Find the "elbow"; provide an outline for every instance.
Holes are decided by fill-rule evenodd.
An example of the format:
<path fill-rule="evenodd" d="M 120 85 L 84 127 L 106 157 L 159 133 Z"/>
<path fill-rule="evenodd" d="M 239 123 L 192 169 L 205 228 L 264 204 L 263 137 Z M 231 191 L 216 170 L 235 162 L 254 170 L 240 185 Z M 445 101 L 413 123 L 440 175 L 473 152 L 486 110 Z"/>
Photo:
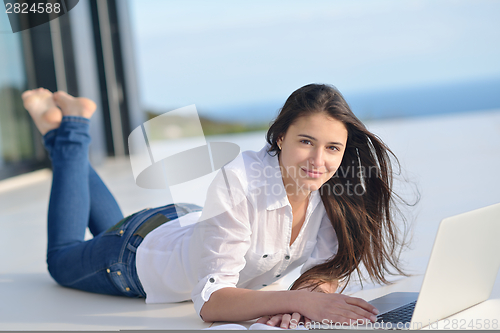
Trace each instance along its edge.
<path fill-rule="evenodd" d="M 222 297 L 221 292 L 224 294 L 221 290 L 226 290 L 229 288 L 223 288 L 213 292 L 209 297 L 209 298 L 202 306 L 200 312 L 200 316 L 203 321 L 206 322 L 225 321 L 227 316 L 225 315 L 224 310 L 226 307 L 227 302 L 227 298 Z M 228 289 L 233 289 L 232 287 Z"/>
<path fill-rule="evenodd" d="M 215 321 L 210 314 L 210 312 L 211 311 L 207 310 L 207 302 L 205 302 L 205 303 L 202 307 L 200 311 L 200 318 L 205 322 L 211 322 Z"/>
<path fill-rule="evenodd" d="M 213 322 L 209 317 L 205 316 L 204 315 L 200 313 L 200 318 L 201 318 L 203 322 L 209 323 Z"/>

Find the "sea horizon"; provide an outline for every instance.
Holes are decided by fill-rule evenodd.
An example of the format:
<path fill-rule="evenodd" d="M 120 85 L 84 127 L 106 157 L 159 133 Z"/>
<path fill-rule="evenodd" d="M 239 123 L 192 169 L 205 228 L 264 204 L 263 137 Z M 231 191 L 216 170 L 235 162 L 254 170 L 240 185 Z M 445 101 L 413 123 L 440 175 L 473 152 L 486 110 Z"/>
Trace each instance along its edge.
<path fill-rule="evenodd" d="M 461 82 L 446 83 L 424 86 L 389 89 L 351 93 L 347 92 L 343 94 L 347 102 L 357 117 L 364 121 L 369 120 L 414 117 L 441 114 L 459 113 L 500 108 L 500 77 L 493 77 L 484 79 Z M 272 121 L 277 115 L 284 102 L 285 101 L 263 101 L 252 103 L 244 103 L 207 110 L 202 107 L 197 107 L 200 116 L 216 121 L 225 122 L 238 122 L 248 124 L 260 124 Z"/>

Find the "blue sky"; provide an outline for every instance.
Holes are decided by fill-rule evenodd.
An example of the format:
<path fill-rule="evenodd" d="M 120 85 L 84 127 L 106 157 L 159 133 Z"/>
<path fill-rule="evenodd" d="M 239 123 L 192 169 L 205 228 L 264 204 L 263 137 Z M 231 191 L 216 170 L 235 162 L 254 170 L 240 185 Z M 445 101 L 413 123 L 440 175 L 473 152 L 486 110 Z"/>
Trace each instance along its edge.
<path fill-rule="evenodd" d="M 285 99 L 292 91 L 305 84 L 313 82 L 332 83 L 345 93 L 364 92 L 465 81 L 500 76 L 500 1 L 470 0 L 466 1 L 418 0 L 256 1 L 197 1 L 129 0 L 134 31 L 142 102 L 145 107 L 166 110 L 195 103 L 199 109 L 210 110 L 248 103 L 252 104 Z"/>

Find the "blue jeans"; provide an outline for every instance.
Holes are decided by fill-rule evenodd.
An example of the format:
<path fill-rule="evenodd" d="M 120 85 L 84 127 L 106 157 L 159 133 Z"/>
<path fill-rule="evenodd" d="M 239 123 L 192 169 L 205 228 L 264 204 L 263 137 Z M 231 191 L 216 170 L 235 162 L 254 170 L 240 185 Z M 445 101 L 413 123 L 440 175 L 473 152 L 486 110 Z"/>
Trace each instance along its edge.
<path fill-rule="evenodd" d="M 176 207 L 184 213 L 201 210 L 199 206 L 188 204 L 173 204 L 151 209 L 146 209 L 124 218 L 115 199 L 90 164 L 88 158 L 88 147 L 90 142 L 89 129 L 89 120 L 81 117 L 64 116 L 59 128 L 50 131 L 44 135 L 44 143 L 53 164 L 53 176 L 48 213 L 48 239 L 47 258 L 48 270 L 55 281 L 63 286 L 96 293 L 134 297 L 142 297 L 146 296 L 136 272 L 135 253 L 144 236 L 137 234 L 137 230 L 158 214 L 164 215 L 167 221 L 177 218 Z M 85 231 L 88 226 L 94 237 L 90 240 L 84 241 Z"/>

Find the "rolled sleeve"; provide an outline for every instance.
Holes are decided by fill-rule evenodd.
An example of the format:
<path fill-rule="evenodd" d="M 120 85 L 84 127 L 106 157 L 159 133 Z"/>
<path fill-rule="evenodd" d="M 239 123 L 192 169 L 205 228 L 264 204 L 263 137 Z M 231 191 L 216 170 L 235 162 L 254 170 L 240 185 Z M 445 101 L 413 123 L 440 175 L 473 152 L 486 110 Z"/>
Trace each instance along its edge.
<path fill-rule="evenodd" d="M 191 294 L 196 312 L 200 315 L 201 308 L 214 292 L 222 288 L 231 287 L 235 288 L 239 278 L 239 272 L 245 267 L 246 262 L 244 257 L 250 246 L 251 240 L 251 205 L 246 196 L 239 176 L 229 170 L 222 170 L 216 177 L 209 188 L 205 207 L 211 207 L 211 211 L 204 211 L 195 228 L 192 245 L 195 249 L 192 253 L 199 254 L 195 258 L 198 280 Z M 218 215 L 213 216 L 213 212 L 217 210 Z M 227 184 L 230 184 L 229 191 Z"/>
<path fill-rule="evenodd" d="M 199 281 L 199 283 L 193 291 L 192 298 L 196 312 L 200 315 L 201 309 L 205 302 L 207 302 L 212 294 L 216 291 L 220 289 L 229 287 L 236 288 L 236 285 L 232 283 L 226 283 L 220 280 L 218 276 L 214 274 L 211 274 Z M 202 287 L 201 291 L 197 291 L 200 287 Z"/>
<path fill-rule="evenodd" d="M 311 268 L 315 266 L 326 262 L 336 254 L 338 250 L 338 240 L 335 232 L 327 215 L 325 214 L 322 219 L 320 227 L 317 235 L 315 248 L 313 250 L 310 256 L 306 261 L 302 267 L 300 272 L 302 274 Z"/>

